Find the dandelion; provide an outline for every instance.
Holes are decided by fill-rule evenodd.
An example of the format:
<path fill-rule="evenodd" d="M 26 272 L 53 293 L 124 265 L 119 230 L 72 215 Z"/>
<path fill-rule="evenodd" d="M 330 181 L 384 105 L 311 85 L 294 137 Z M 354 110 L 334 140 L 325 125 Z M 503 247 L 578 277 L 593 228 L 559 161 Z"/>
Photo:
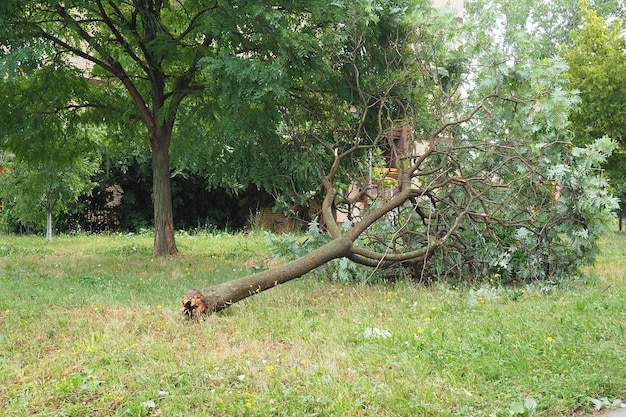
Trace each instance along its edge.
<path fill-rule="evenodd" d="M 437 308 L 436 307 L 432 307 L 431 310 L 432 312 L 433 310 L 433 312 L 437 310 Z"/>
<path fill-rule="evenodd" d="M 388 301 L 388 303 L 392 301 L 391 298 L 387 298 L 386 301 L 387 303 Z"/>
<path fill-rule="evenodd" d="M 424 331 L 421 327 L 417 329 L 417 333 L 420 334 L 422 334 Z"/>
<path fill-rule="evenodd" d="M 554 339 L 550 336 L 549 336 L 546 338 L 547 342 L 552 342 L 553 340 Z"/>
<path fill-rule="evenodd" d="M 161 309 L 163 307 L 161 305 L 157 305 L 157 309 Z"/>
<path fill-rule="evenodd" d="M 99 307 L 95 306 L 97 307 L 94 307 L 93 311 L 96 312 L 100 311 L 99 310 Z"/>
<path fill-rule="evenodd" d="M 61 348 L 57 349 L 57 353 L 61 353 L 63 350 L 64 349 L 59 349 Z"/>
<path fill-rule="evenodd" d="M 251 402 L 246 402 L 245 406 L 246 404 L 246 408 L 247 406 L 248 408 L 252 407 L 252 406 Z"/>
<path fill-rule="evenodd" d="M 152 313 L 148 310 L 146 310 L 145 313 L 145 315 L 149 315 Z"/>
<path fill-rule="evenodd" d="M 270 365 L 267 367 L 267 371 L 270 372 L 275 368 L 271 365 Z"/>
<path fill-rule="evenodd" d="M 432 319 L 430 317 L 426 317 L 425 320 L 427 322 L 428 322 Z"/>

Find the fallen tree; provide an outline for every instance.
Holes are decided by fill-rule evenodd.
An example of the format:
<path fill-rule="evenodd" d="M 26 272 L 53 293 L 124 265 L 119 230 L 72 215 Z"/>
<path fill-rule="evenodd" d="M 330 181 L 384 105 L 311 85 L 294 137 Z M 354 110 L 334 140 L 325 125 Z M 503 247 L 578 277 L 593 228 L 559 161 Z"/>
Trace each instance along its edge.
<path fill-rule="evenodd" d="M 375 19 L 355 10 L 347 12 L 342 37 L 347 43 L 330 59 L 346 84 L 351 100 L 320 89 L 307 91 L 300 98 L 302 110 L 310 118 L 295 117 L 294 105 L 285 115 L 285 142 L 294 146 L 285 158 L 298 159 L 298 152 L 311 156 L 325 152 L 319 163 L 327 167 L 319 183 L 323 198 L 318 218 L 325 237 L 303 243 L 302 254 L 284 265 L 205 289 L 191 289 L 181 300 L 182 313 L 192 318 L 223 309 L 239 301 L 299 277 L 334 260 L 343 259 L 378 270 L 400 269 L 418 282 L 444 278 L 471 280 L 496 275 L 505 281 L 562 280 L 576 274 L 580 266 L 593 261 L 595 243 L 614 203 L 597 166 L 611 153 L 614 143 L 605 137 L 586 149 L 571 147 L 566 116 L 578 99 L 563 88 L 563 65 L 557 61 L 530 64 L 513 59 L 502 45 L 479 45 L 477 39 L 458 27 L 453 16 L 424 8 L 404 9 L 401 13 L 382 7 Z"/>

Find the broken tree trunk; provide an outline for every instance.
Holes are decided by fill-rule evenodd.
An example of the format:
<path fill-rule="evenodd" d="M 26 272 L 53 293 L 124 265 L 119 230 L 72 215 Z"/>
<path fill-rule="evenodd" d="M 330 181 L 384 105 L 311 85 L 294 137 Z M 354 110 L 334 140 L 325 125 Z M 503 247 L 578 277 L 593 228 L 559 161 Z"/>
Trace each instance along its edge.
<path fill-rule="evenodd" d="M 192 289 L 187 292 L 181 301 L 181 312 L 194 320 L 202 315 L 220 311 L 241 300 L 302 276 L 331 260 L 347 256 L 354 242 L 346 237 L 340 237 L 317 249 L 301 258 L 280 266 L 262 272 L 219 284 L 205 289 Z"/>

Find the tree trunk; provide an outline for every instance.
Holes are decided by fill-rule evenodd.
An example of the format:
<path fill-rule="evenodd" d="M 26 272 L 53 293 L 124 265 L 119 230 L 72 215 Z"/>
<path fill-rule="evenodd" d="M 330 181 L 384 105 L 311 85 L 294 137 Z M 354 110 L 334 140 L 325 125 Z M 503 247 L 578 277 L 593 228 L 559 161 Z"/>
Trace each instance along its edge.
<path fill-rule="evenodd" d="M 47 219 L 46 224 L 47 222 L 46 233 L 46 238 L 50 243 L 52 240 L 52 212 L 51 208 L 46 210 L 47 214 Z"/>
<path fill-rule="evenodd" d="M 161 128 L 151 132 L 150 136 L 152 149 L 153 193 L 154 219 L 155 234 L 154 243 L 154 256 L 176 255 L 178 253 L 175 241 L 173 217 L 169 160 L 169 147 L 171 136 L 171 129 Z"/>
<path fill-rule="evenodd" d="M 193 289 L 188 291 L 181 301 L 182 312 L 190 318 L 196 319 L 202 315 L 220 311 L 241 300 L 302 276 L 307 273 L 331 260 L 347 256 L 354 242 L 345 237 L 340 237 L 317 249 L 301 258 L 281 266 L 264 271 L 260 273 L 225 282 L 203 290 Z"/>

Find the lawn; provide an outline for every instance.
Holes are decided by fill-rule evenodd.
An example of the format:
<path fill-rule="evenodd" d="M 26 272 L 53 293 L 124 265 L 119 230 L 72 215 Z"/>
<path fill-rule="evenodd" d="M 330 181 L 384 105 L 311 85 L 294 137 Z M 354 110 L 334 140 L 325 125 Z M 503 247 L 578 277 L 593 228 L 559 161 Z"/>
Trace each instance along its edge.
<path fill-rule="evenodd" d="M 467 287 L 448 284 L 425 288 L 405 282 L 383 285 L 334 284 L 312 275 L 248 299 L 195 324 L 180 316 L 179 301 L 186 290 L 238 277 L 277 261 L 270 260 L 263 233 L 178 235 L 180 257 L 153 259 L 151 235 L 92 235 L 60 236 L 49 245 L 42 237 L 0 236 L 0 416 L 493 416 L 558 416 L 589 415 L 619 399 L 626 401 L 626 234 L 610 233 L 602 242 L 602 255 L 585 279 L 576 279 L 557 287 L 539 284 L 502 289 L 496 277 L 485 277 L 485 283 Z"/>

